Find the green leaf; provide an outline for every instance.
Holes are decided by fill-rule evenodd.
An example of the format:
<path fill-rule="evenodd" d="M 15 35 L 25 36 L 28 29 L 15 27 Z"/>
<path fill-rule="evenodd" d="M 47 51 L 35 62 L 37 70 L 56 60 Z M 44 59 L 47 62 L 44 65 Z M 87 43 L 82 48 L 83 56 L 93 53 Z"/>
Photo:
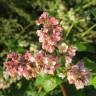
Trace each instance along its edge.
<path fill-rule="evenodd" d="M 65 60 L 63 55 L 60 57 L 62 66 L 65 66 Z"/>
<path fill-rule="evenodd" d="M 86 57 L 83 59 L 83 61 L 85 65 L 89 70 L 89 71 L 93 72 L 94 71 L 96 72 L 96 64 L 95 62 Z M 95 70 L 94 70 L 94 69 L 95 69 Z"/>
<path fill-rule="evenodd" d="M 76 43 L 75 46 L 76 46 L 78 51 L 80 52 L 85 51 L 93 53 L 96 53 L 96 48 L 92 45 L 94 44 L 88 43 Z"/>
<path fill-rule="evenodd" d="M 48 92 L 54 89 L 57 85 L 61 84 L 61 80 L 55 77 L 53 77 L 49 75 L 45 75 L 41 76 L 38 76 L 35 83 L 36 86 L 42 86 L 46 92 Z"/>
<path fill-rule="evenodd" d="M 81 43 L 78 43 L 74 45 L 76 46 L 78 51 L 81 52 L 82 51 L 86 51 L 86 49 L 87 49 L 85 45 Z"/>
<path fill-rule="evenodd" d="M 4 67 L 0 66 L 0 77 L 4 76 L 3 75 L 3 68 Z"/>
<path fill-rule="evenodd" d="M 54 89 L 57 85 L 56 83 L 57 83 L 55 79 L 54 78 L 50 78 L 50 79 L 45 81 L 43 84 L 43 86 L 46 92 L 48 92 Z"/>
<path fill-rule="evenodd" d="M 91 77 L 90 81 L 90 85 L 93 85 L 95 89 L 96 87 L 96 76 L 92 77 Z"/>

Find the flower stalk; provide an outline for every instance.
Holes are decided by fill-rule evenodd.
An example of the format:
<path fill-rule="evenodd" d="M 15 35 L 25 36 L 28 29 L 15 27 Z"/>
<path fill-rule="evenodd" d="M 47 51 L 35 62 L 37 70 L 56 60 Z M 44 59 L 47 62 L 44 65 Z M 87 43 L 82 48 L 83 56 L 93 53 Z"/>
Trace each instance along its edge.
<path fill-rule="evenodd" d="M 60 86 L 63 96 L 67 96 L 67 94 L 66 89 L 65 89 L 63 84 L 60 85 Z"/>

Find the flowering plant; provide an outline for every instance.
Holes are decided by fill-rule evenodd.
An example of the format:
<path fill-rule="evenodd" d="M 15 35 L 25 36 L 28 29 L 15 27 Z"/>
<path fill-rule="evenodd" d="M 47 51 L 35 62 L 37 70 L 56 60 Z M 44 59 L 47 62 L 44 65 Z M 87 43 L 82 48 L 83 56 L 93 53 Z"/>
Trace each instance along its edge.
<path fill-rule="evenodd" d="M 39 38 L 39 42 L 41 43 L 41 47 L 40 51 L 38 50 L 34 53 L 32 53 L 28 51 L 24 54 L 12 52 L 7 55 L 7 61 L 4 62 L 4 67 L 7 74 L 10 78 L 16 78 L 16 79 L 24 77 L 25 78 L 29 80 L 36 78 L 35 79 L 35 85 L 40 88 L 42 88 L 47 92 L 51 91 L 52 90 L 58 85 L 60 85 L 63 90 L 63 95 L 65 95 L 67 96 L 62 85 L 62 83 L 66 77 L 70 85 L 71 84 L 75 84 L 76 89 L 78 90 L 84 88 L 84 86 L 90 85 L 89 84 L 90 73 L 89 70 L 83 65 L 85 64 L 81 61 L 74 62 L 74 58 L 76 55 L 76 51 L 78 51 L 78 50 L 75 45 L 69 44 L 64 38 L 64 30 L 61 25 L 60 25 L 58 20 L 54 17 L 50 17 L 47 12 L 45 12 L 36 20 L 36 24 L 42 28 L 36 31 L 37 35 Z"/>

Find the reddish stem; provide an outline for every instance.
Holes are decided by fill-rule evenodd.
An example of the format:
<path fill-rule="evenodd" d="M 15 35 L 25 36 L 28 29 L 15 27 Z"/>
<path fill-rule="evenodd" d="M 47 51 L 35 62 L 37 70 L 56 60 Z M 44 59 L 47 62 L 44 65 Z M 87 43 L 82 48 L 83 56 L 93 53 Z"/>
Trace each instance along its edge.
<path fill-rule="evenodd" d="M 67 96 L 67 94 L 66 90 L 63 85 L 62 83 L 60 86 L 63 96 Z"/>

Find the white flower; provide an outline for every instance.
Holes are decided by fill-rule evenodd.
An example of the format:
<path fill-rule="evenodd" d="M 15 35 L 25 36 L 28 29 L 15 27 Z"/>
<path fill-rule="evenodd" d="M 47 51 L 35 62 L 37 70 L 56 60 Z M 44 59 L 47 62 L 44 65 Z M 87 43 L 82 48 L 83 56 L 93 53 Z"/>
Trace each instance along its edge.
<path fill-rule="evenodd" d="M 84 88 L 84 84 L 81 80 L 77 80 L 76 79 L 75 84 L 77 90 L 82 89 Z"/>
<path fill-rule="evenodd" d="M 60 73 L 59 76 L 60 78 L 64 79 L 65 78 L 65 74 L 64 73 Z"/>
<path fill-rule="evenodd" d="M 34 62 L 35 62 L 35 58 L 34 57 L 30 57 L 29 61 Z"/>
<path fill-rule="evenodd" d="M 68 46 L 66 43 L 61 43 L 58 48 L 59 48 L 59 52 L 62 53 L 63 53 L 67 52 Z"/>

